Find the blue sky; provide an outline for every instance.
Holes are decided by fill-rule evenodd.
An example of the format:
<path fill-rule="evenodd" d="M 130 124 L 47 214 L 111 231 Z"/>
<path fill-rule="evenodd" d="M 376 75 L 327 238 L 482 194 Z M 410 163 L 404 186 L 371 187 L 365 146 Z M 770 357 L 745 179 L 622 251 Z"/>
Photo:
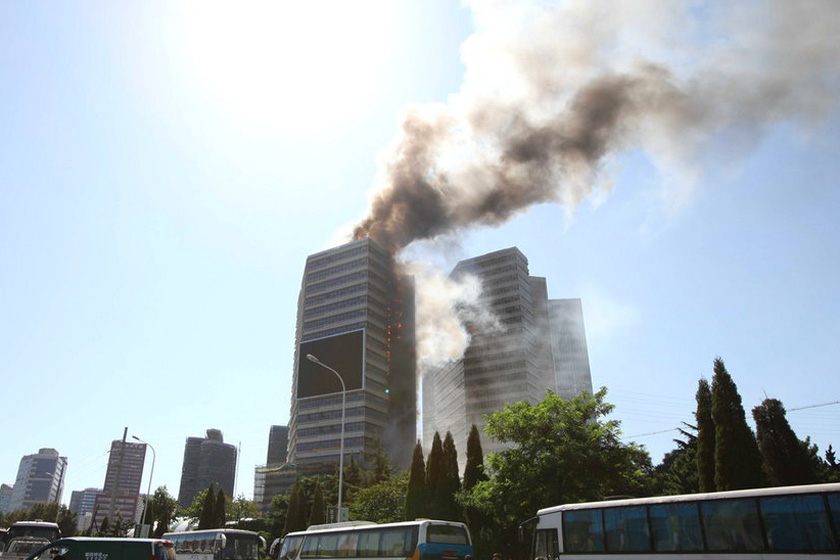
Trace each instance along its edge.
<path fill-rule="evenodd" d="M 573 85 L 642 57 L 667 65 L 685 85 L 715 66 L 713 85 L 756 84 L 756 91 L 737 90 L 710 119 L 724 125 L 691 124 L 660 134 L 657 122 L 626 138 L 597 163 L 597 176 L 576 207 L 548 202 L 528 207 L 500 227 L 470 227 L 407 251 L 448 271 L 460 259 L 515 245 L 529 257 L 531 274 L 548 278 L 549 296 L 582 298 L 594 384 L 605 387 L 626 435 L 649 448 L 655 463 L 671 448 L 676 426 L 692 420 L 697 379 L 710 376 L 713 358 L 723 357 L 749 410 L 767 396 L 781 399 L 800 438 L 809 435 L 824 450 L 840 429 L 838 242 L 840 114 L 837 108 L 838 67 L 820 58 L 819 28 L 796 37 L 825 80 L 817 84 L 779 50 L 797 45 L 767 32 L 784 16 L 783 3 L 772 3 L 743 35 L 728 35 L 715 4 L 695 3 L 685 12 L 648 0 L 605 15 L 572 2 L 535 11 L 515 9 L 516 3 L 419 1 L 315 4 L 293 8 L 252 3 L 83 3 L 7 2 L 0 4 L 0 369 L 2 390 L 0 482 L 13 483 L 21 456 L 52 446 L 69 459 L 64 502 L 73 490 L 103 485 L 109 444 L 128 429 L 157 450 L 153 483 L 177 495 L 185 439 L 215 427 L 241 449 L 236 494 L 253 495 L 253 467 L 265 461 L 269 427 L 288 422 L 296 304 L 305 256 L 338 243 L 346 230 L 363 218 L 406 107 L 462 107 L 482 96 L 524 102 L 536 82 L 518 81 L 518 64 L 527 56 L 535 76 Z M 840 17 L 833 2 L 802 3 L 803 11 L 830 26 Z M 758 98 L 779 83 L 787 85 L 765 111 Z M 751 66 L 733 63 L 752 48 L 766 58 Z M 613 38 L 601 51 L 590 44 L 603 35 Z M 730 24 L 745 14 L 726 14 Z"/>

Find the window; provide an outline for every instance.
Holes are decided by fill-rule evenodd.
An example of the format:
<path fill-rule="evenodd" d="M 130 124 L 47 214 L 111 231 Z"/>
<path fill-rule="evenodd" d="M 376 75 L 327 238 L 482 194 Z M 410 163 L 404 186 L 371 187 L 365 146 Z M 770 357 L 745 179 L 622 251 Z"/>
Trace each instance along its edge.
<path fill-rule="evenodd" d="M 762 499 L 760 503 L 765 525 L 769 549 L 775 551 L 821 551 L 834 549 L 834 545 L 828 518 L 822 497 L 817 495 L 804 495 L 802 496 L 782 496 Z"/>
<path fill-rule="evenodd" d="M 696 503 L 675 503 L 671 504 L 652 505 L 649 509 L 650 520 L 653 536 L 654 550 L 660 552 L 689 551 L 703 551 L 703 544 L 699 518 L 699 510 Z"/>
<path fill-rule="evenodd" d="M 564 552 L 600 552 L 604 550 L 603 539 L 603 527 L 601 517 L 601 510 L 574 510 L 563 512 L 564 548 Z"/>
<path fill-rule="evenodd" d="M 552 560 L 558 557 L 559 551 L 557 536 L 557 531 L 552 528 L 547 530 L 538 530 L 535 535 L 534 560 Z"/>
<path fill-rule="evenodd" d="M 719 500 L 702 503 L 701 507 L 707 542 L 708 551 L 760 551 L 764 549 L 764 541 L 757 508 L 757 499 L 731 499 L 729 500 Z"/>
<path fill-rule="evenodd" d="M 426 538 L 427 542 L 432 543 L 449 544 L 466 545 L 470 543 L 466 532 L 462 527 L 456 526 L 431 524 L 427 528 L 427 533 Z"/>
<path fill-rule="evenodd" d="M 651 550 L 651 543 L 646 510 L 644 506 L 635 506 L 633 507 L 620 507 L 608 508 L 604 510 L 604 521 L 606 533 L 606 547 L 609 552 L 646 552 Z"/>

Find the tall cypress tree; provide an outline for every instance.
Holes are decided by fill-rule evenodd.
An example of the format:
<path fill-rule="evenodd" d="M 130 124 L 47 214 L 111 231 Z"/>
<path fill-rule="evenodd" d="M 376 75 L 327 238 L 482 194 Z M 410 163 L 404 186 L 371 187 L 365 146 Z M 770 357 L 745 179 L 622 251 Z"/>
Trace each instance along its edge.
<path fill-rule="evenodd" d="M 202 504 L 202 508 L 199 519 L 198 530 L 214 528 L 215 500 L 215 494 L 212 483 L 207 490 Z"/>
<path fill-rule="evenodd" d="M 764 485 L 761 456 L 754 436 L 747 423 L 742 401 L 735 384 L 725 367 L 723 360 L 718 357 L 714 363 L 714 375 L 712 383 L 712 416 L 715 427 L 715 487 L 719 491 L 759 487 Z"/>
<path fill-rule="evenodd" d="M 700 378 L 696 398 L 697 406 L 695 416 L 697 426 L 696 455 L 697 470 L 699 482 L 699 489 L 702 493 L 715 491 L 715 427 L 712 417 L 712 394 L 710 386 L 706 379 Z"/>
<path fill-rule="evenodd" d="M 776 486 L 781 486 L 813 483 L 817 481 L 817 475 L 815 464 L 811 459 L 806 442 L 799 441 L 786 418 L 786 412 L 780 400 L 767 398 L 752 410 L 753 417 L 756 423 L 756 435 L 763 460 L 763 468 L 770 484 Z"/>
<path fill-rule="evenodd" d="M 293 487 L 286 516 L 283 532 L 284 536 L 290 532 L 302 530 L 306 529 L 307 525 L 306 506 L 302 486 L 296 483 Z"/>
<path fill-rule="evenodd" d="M 221 528 L 225 527 L 226 521 L 226 506 L 227 498 L 222 488 L 220 488 L 216 497 L 214 511 L 214 528 Z"/>
<path fill-rule="evenodd" d="M 444 473 L 443 466 L 443 455 L 442 442 L 439 433 L 435 432 L 426 467 L 426 479 L 425 484 L 428 502 L 429 517 L 435 518 L 439 518 L 441 514 L 441 496 Z"/>
<path fill-rule="evenodd" d="M 457 450 L 455 446 L 454 439 L 450 431 L 447 431 L 442 446 L 442 478 L 439 490 L 440 491 L 438 499 L 440 519 L 455 521 L 463 521 L 463 513 L 455 498 L 456 493 L 460 490 L 461 486 L 458 467 Z"/>
<path fill-rule="evenodd" d="M 463 488 L 468 491 L 480 482 L 488 480 L 484 469 L 483 452 L 480 439 L 480 434 L 477 426 L 472 424 L 467 440 L 466 461 L 463 479 Z M 488 558 L 492 552 L 492 545 L 488 542 L 486 529 L 489 524 L 486 514 L 474 506 L 467 506 L 464 511 L 466 522 L 470 529 L 477 558 Z"/>
<path fill-rule="evenodd" d="M 415 446 L 409 473 L 409 481 L 406 496 L 405 519 L 412 520 L 426 516 L 425 478 L 426 472 L 421 443 L 418 441 Z"/>
<path fill-rule="evenodd" d="M 322 487 L 319 481 L 315 483 L 313 494 L 313 501 L 309 519 L 309 525 L 322 524 L 326 522 L 325 509 L 326 511 Z"/>

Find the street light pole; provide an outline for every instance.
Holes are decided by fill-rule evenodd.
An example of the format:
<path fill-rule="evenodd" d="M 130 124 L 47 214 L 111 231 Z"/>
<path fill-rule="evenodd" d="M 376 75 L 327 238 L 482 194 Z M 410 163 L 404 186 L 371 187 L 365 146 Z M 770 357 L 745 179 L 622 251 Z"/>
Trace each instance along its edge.
<path fill-rule="evenodd" d="M 333 368 L 321 362 L 318 358 L 311 354 L 307 354 L 306 358 L 310 361 L 315 363 L 332 372 L 340 381 L 342 389 L 342 403 L 341 426 L 340 444 L 339 467 L 338 495 L 337 504 L 337 521 L 341 520 L 342 495 L 343 483 L 343 468 L 344 450 L 345 428 L 346 394 L 346 388 L 345 383 L 341 375 Z"/>
<path fill-rule="evenodd" d="M 146 502 L 146 506 L 144 510 L 144 517 L 148 517 L 150 521 L 150 534 L 153 523 L 152 519 L 151 498 L 151 494 L 152 480 L 156 457 L 156 453 L 153 446 L 135 435 L 133 435 L 132 438 L 148 446 L 152 450 L 153 458 L 150 472 Z"/>

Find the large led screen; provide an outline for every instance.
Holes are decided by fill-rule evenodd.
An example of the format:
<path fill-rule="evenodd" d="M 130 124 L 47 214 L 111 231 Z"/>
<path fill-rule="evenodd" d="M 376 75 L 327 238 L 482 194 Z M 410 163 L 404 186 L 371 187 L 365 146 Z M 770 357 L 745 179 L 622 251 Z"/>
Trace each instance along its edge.
<path fill-rule="evenodd" d="M 310 361 L 306 356 L 310 354 L 318 358 L 321 363 L 337 371 L 344 381 L 347 390 L 359 389 L 363 387 L 364 330 L 352 332 L 302 343 L 299 350 L 297 386 L 297 399 L 341 392 L 341 384 L 336 375 L 317 363 Z"/>

